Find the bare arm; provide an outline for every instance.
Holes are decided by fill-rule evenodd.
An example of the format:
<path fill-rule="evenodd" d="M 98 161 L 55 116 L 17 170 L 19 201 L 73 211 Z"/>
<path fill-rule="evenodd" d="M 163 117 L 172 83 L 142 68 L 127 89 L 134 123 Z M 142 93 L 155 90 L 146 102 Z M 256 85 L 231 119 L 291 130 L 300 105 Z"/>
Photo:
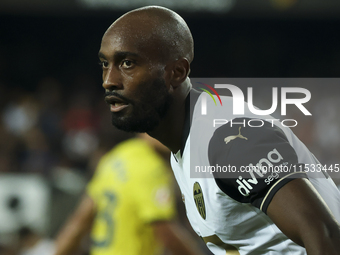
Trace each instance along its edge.
<path fill-rule="evenodd" d="M 332 215 L 329 209 L 310 182 L 306 179 L 297 179 L 288 183 L 279 190 L 274 196 L 268 207 L 267 214 L 280 229 L 285 234 L 296 243 L 306 248 L 308 255 L 317 255 L 321 254 L 326 255 L 340 255 L 340 228 L 339 224 Z"/>
<path fill-rule="evenodd" d="M 191 236 L 188 231 L 176 223 L 172 222 L 164 221 L 152 223 L 156 237 L 167 249 L 171 251 L 173 255 L 204 255 L 197 247 L 197 243 Z"/>
<path fill-rule="evenodd" d="M 85 235 L 89 233 L 95 216 L 95 205 L 92 199 L 88 195 L 84 195 L 77 209 L 76 210 L 64 226 L 58 235 L 56 241 L 56 251 L 55 255 L 70 255 L 74 254 L 79 247 L 81 241 Z"/>

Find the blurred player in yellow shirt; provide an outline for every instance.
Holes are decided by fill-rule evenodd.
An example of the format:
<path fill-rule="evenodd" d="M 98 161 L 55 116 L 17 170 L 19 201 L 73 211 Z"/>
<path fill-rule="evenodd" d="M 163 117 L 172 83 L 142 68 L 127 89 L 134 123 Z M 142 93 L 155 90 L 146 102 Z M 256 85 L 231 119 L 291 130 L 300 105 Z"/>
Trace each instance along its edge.
<path fill-rule="evenodd" d="M 157 141 L 143 134 L 141 138 L 133 138 L 119 144 L 101 158 L 94 175 L 78 208 L 64 227 L 57 238 L 55 255 L 73 255 L 79 246 L 83 237 L 91 231 L 91 237 L 92 241 L 90 255 L 151 255 L 162 254 L 164 246 L 174 254 L 182 255 L 189 254 L 201 254 L 195 247 L 191 238 L 185 230 L 172 221 L 175 215 L 175 209 L 171 177 L 162 157 L 155 150 L 156 148 L 164 150 Z"/>
<path fill-rule="evenodd" d="M 95 175 L 88 187 L 87 192 L 95 203 L 98 213 L 93 225 L 91 236 L 93 241 L 92 252 L 93 255 L 101 255 L 121 253 L 128 254 L 138 254 L 142 251 L 146 254 L 154 254 L 157 249 L 157 244 L 150 222 L 170 220 L 174 217 L 174 207 L 170 177 L 166 169 L 163 161 L 144 140 L 138 139 L 131 139 L 114 148 L 102 158 L 99 164 Z"/>

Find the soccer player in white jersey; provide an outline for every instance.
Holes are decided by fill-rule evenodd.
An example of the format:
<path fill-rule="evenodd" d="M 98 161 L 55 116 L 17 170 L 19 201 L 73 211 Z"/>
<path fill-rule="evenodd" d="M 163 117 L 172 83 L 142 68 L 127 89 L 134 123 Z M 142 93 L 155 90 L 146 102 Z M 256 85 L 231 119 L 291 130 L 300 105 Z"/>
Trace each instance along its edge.
<path fill-rule="evenodd" d="M 255 117 L 247 113 L 243 118 L 233 119 L 240 124 L 232 126 L 225 125 L 215 128 L 207 127 L 205 118 L 200 118 L 195 110 L 203 96 L 193 90 L 188 76 L 193 58 L 193 40 L 189 29 L 184 20 L 176 13 L 168 9 L 155 6 L 149 6 L 129 12 L 118 19 L 108 28 L 102 39 L 99 55 L 103 71 L 103 85 L 112 116 L 112 123 L 120 129 L 131 132 L 146 132 L 166 145 L 172 152 L 172 167 L 184 198 L 188 218 L 193 228 L 202 238 L 213 253 L 220 255 L 228 253 L 243 254 L 340 254 L 340 195 L 332 180 L 324 172 L 315 177 L 302 171 L 287 174 L 283 173 L 248 173 L 235 177 L 225 178 L 216 174 L 207 178 L 190 178 L 190 159 L 203 165 L 232 165 L 236 167 L 255 165 L 260 161 L 275 166 L 289 165 L 301 170 L 305 164 L 317 164 L 317 160 L 289 129 L 266 121 L 262 128 L 255 129 L 241 125 Z M 224 110 L 231 106 L 231 100 L 227 97 L 223 97 Z M 234 118 L 231 113 L 225 112 L 228 117 Z M 211 117 L 220 114 L 217 110 Z"/>

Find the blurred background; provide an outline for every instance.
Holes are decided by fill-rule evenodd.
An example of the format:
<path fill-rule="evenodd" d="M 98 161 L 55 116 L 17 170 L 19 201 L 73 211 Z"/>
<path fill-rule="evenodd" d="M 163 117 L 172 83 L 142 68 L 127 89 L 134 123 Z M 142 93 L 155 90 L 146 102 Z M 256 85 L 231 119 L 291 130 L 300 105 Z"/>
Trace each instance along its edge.
<path fill-rule="evenodd" d="M 103 33 L 114 20 L 127 11 L 144 5 L 155 4 L 171 8 L 183 16 L 191 29 L 195 42 L 195 58 L 192 64 L 191 77 L 340 77 L 340 32 L 340 2 L 335 0 L 271 0 L 267 1 L 255 0 L 162 0 L 156 1 L 116 0 L 0 0 L 0 255 L 18 254 L 12 251 L 27 241 L 33 235 L 52 240 L 76 204 L 93 172 L 99 157 L 110 148 L 127 136 L 111 127 L 109 111 L 104 101 L 97 55 Z M 324 164 L 340 163 L 340 122 L 339 118 L 340 100 L 340 83 L 325 88 L 317 84 L 300 84 L 312 91 L 312 99 L 307 108 L 311 110 L 313 117 L 302 121 L 294 131 Z M 181 218 L 185 222 L 182 201 L 178 202 Z"/>

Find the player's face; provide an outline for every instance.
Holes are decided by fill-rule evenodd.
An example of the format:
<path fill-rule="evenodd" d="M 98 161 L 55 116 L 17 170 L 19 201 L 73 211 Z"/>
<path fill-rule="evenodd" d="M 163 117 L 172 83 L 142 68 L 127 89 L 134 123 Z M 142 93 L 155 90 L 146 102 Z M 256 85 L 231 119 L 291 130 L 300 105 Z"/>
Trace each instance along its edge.
<path fill-rule="evenodd" d="M 106 33 L 103 38 L 99 55 L 100 60 L 103 71 L 102 77 L 105 90 L 105 101 L 109 104 L 112 115 L 112 121 L 113 125 L 122 130 L 132 132 L 151 132 L 160 122 L 164 118 L 171 103 L 171 96 L 168 91 L 168 86 L 164 77 L 164 66 L 154 59 L 155 52 L 149 47 L 140 47 L 134 43 L 135 40 L 120 37 L 113 33 Z"/>

